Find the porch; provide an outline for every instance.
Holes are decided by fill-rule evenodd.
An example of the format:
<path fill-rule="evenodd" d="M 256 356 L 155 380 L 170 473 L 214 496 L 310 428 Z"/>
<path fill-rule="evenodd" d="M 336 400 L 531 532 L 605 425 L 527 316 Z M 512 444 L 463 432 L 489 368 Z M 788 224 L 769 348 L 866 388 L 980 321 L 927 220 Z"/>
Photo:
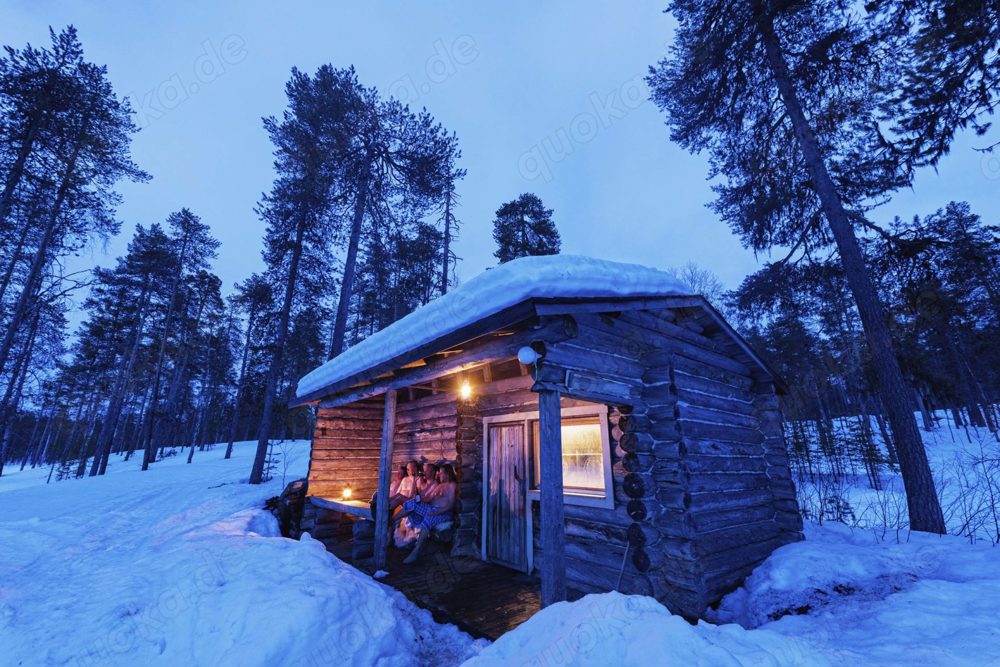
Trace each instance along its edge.
<path fill-rule="evenodd" d="M 450 546 L 433 540 L 428 542 L 418 562 L 413 564 L 402 563 L 409 551 L 389 547 L 386 556 L 386 569 L 390 573 L 379 581 L 398 590 L 417 606 L 429 610 L 438 623 L 451 623 L 472 636 L 494 640 L 527 620 L 540 609 L 540 582 L 538 578 L 469 556 L 454 556 L 449 554 Z M 376 573 L 374 558 L 353 559 L 354 540 L 347 530 L 341 538 L 325 541 L 327 549 L 343 561 L 370 575 Z M 580 595 L 570 591 L 570 600 Z"/>

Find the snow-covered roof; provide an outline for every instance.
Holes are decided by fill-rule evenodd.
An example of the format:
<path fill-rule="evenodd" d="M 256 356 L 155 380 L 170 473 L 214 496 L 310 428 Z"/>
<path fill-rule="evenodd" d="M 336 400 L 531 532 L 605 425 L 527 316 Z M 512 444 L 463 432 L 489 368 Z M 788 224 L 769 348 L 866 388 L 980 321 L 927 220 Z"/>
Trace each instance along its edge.
<path fill-rule="evenodd" d="M 520 258 L 482 272 L 471 280 L 423 306 L 387 327 L 363 340 L 305 376 L 298 383 L 296 396 L 301 397 L 349 378 L 525 301 L 552 298 L 630 298 L 661 296 L 691 296 L 694 292 L 681 281 L 662 271 L 643 266 L 570 255 L 553 255 Z"/>

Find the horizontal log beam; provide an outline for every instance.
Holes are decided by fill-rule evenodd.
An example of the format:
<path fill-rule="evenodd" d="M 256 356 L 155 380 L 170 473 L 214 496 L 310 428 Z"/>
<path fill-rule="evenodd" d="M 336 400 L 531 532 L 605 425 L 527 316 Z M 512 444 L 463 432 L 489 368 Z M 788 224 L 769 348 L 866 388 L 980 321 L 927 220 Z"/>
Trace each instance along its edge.
<path fill-rule="evenodd" d="M 572 319 L 560 318 L 552 322 L 504 336 L 497 336 L 457 353 L 417 368 L 401 370 L 393 375 L 347 391 L 336 396 L 327 398 L 320 403 L 321 408 L 339 406 L 379 395 L 391 390 L 429 381 L 451 374 L 469 371 L 486 363 L 515 356 L 519 348 L 537 341 L 555 343 L 571 338 L 575 333 Z"/>
<path fill-rule="evenodd" d="M 488 334 L 517 324 L 534 317 L 534 309 L 531 301 L 525 301 L 428 342 L 364 371 L 298 397 L 289 403 L 289 408 L 317 402 L 330 395 L 344 391 L 361 382 L 369 382 L 382 375 L 433 355 L 439 354 Z"/>

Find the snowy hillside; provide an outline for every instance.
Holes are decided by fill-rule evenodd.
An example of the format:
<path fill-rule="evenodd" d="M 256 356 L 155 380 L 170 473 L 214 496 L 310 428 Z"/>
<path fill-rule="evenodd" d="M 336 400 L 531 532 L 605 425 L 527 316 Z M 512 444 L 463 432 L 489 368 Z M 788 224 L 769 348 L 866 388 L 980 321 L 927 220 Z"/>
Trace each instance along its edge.
<path fill-rule="evenodd" d="M 685 664 L 704 665 L 894 665 L 902 661 L 922 665 L 1000 665 L 1000 551 L 956 537 L 913 535 L 905 543 L 876 542 L 872 533 L 835 524 L 807 525 L 807 541 L 781 548 L 716 612 L 715 624 L 690 625 L 649 598 L 609 594 L 553 605 L 489 647 L 449 626 L 438 625 L 399 594 L 337 560 L 307 536 L 300 543 L 279 537 L 275 521 L 258 507 L 280 490 L 282 470 L 289 481 L 305 474 L 307 443 L 287 444 L 277 479 L 259 488 L 244 483 L 254 445 L 243 442 L 229 462 L 222 459 L 223 448 L 197 453 L 191 466 L 180 455 L 155 464 L 148 474 L 114 458 L 109 476 L 45 484 L 47 470 L 12 472 L 0 479 L 0 665 L 307 665 L 312 664 L 455 665 L 470 659 L 473 665 Z"/>

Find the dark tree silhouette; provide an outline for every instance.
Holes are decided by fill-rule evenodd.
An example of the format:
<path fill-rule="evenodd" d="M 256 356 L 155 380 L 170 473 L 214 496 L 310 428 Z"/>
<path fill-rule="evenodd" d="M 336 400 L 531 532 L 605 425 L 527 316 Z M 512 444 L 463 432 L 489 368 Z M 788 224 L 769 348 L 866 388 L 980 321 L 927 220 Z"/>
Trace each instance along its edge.
<path fill-rule="evenodd" d="M 946 527 L 913 411 L 916 407 L 894 351 L 885 312 L 861 251 L 854 225 L 866 225 L 865 211 L 908 182 L 909 175 L 893 160 L 879 131 L 879 114 L 904 59 L 895 50 L 900 44 L 855 15 L 856 7 L 833 0 L 808 3 L 783 3 L 759 0 L 730 3 L 717 0 L 709 2 L 674 2 L 670 9 L 680 23 L 674 50 L 649 76 L 655 102 L 667 112 L 673 138 L 692 151 L 709 150 L 713 175 L 726 177 L 725 183 L 716 186 L 715 210 L 756 250 L 779 245 L 810 251 L 834 243 L 859 314 L 878 381 L 879 394 L 895 437 L 912 529 L 943 534 Z"/>
<path fill-rule="evenodd" d="M 493 235 L 498 247 L 494 254 L 501 264 L 519 257 L 541 255 L 559 254 L 561 243 L 560 235 L 551 217 L 553 210 L 545 208 L 540 198 L 531 193 L 524 193 L 515 200 L 503 204 L 496 212 Z"/>

